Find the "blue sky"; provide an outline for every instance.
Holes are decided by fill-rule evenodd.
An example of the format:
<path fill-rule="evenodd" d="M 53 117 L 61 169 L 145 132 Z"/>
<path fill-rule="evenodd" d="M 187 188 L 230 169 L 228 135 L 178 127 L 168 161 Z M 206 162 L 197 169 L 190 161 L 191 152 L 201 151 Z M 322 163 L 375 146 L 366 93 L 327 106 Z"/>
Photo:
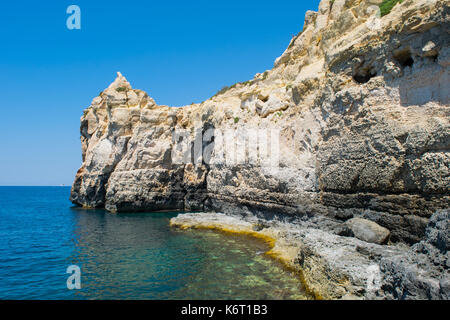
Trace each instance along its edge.
<path fill-rule="evenodd" d="M 8 1 L 3 3 L 0 12 L 0 97 L 2 124 L 0 128 L 0 185 L 70 185 L 81 162 L 79 135 L 79 117 L 94 97 L 114 80 L 117 71 L 121 71 L 135 88 L 145 90 L 160 104 L 178 106 L 203 101 L 225 86 L 250 79 L 257 73 L 272 68 L 274 60 L 285 50 L 292 36 L 301 31 L 306 10 L 317 10 L 319 0 L 311 1 L 212 1 L 75 1 Z M 71 3 L 81 7 L 81 30 L 68 30 L 66 26 L 66 9 Z"/>

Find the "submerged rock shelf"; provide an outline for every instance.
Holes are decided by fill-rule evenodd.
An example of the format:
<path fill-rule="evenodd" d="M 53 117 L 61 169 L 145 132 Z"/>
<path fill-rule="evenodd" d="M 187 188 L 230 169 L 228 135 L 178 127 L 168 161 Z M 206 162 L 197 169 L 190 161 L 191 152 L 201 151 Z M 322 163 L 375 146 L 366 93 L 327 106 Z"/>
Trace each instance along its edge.
<path fill-rule="evenodd" d="M 297 273 L 306 287 L 306 291 L 317 299 L 358 299 L 362 298 L 373 299 L 399 298 L 434 299 L 448 299 L 448 256 L 447 252 L 450 242 L 448 221 L 450 221 L 450 210 L 435 213 L 426 231 L 426 239 L 411 248 L 403 245 L 393 245 L 385 246 L 366 242 L 358 239 L 339 236 L 312 225 L 308 226 L 301 222 L 295 223 L 290 222 L 261 220 L 255 217 L 243 218 L 239 216 L 232 216 L 219 213 L 198 213 L 182 214 L 170 220 L 170 226 L 182 229 L 209 229 L 252 236 L 266 242 L 271 248 L 266 254 L 280 261 L 291 270 Z M 436 283 L 435 276 L 441 277 L 441 284 Z"/>

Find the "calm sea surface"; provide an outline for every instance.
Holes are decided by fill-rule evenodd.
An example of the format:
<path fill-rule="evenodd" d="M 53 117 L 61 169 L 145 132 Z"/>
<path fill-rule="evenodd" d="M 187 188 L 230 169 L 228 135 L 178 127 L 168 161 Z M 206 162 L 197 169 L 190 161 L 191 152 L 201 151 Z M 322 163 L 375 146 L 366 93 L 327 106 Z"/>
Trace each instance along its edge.
<path fill-rule="evenodd" d="M 70 187 L 0 187 L 0 299 L 303 299 L 305 295 L 301 284 L 297 277 L 262 253 L 268 249 L 265 244 L 249 237 L 223 234 L 211 231 L 193 230 L 182 231 L 169 228 L 169 220 L 178 213 L 122 214 L 114 215 L 101 210 L 84 210 L 73 207 L 68 200 Z M 78 265 L 81 270 L 81 290 L 69 290 L 66 283 L 69 276 L 65 271 L 69 265 Z"/>

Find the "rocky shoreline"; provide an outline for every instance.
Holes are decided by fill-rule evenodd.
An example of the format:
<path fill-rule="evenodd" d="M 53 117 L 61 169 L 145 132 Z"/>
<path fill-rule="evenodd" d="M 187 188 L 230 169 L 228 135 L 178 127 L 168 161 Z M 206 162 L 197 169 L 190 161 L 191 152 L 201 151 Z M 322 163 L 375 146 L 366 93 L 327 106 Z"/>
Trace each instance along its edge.
<path fill-rule="evenodd" d="M 91 103 L 81 118 L 82 165 L 75 176 L 70 199 L 74 204 L 87 208 L 104 208 L 111 212 L 147 212 L 165 210 L 200 211 L 209 213 L 179 216 L 171 222 L 182 227 L 210 227 L 247 232 L 274 242 L 273 251 L 290 267 L 298 269 L 311 292 L 325 299 L 359 298 L 374 299 L 448 299 L 449 284 L 448 231 L 448 210 L 450 204 L 450 7 L 447 0 L 404 0 L 382 16 L 378 15 L 382 0 L 322 0 L 317 12 L 307 11 L 303 31 L 292 39 L 286 51 L 275 61 L 273 69 L 257 74 L 253 79 L 225 88 L 204 102 L 181 107 L 159 106 L 145 91 L 134 89 L 122 74 Z M 376 283 L 366 286 L 371 276 Z"/>
<path fill-rule="evenodd" d="M 219 213 L 193 213 L 181 214 L 170 221 L 172 227 L 184 229 L 190 228 L 207 229 L 250 235 L 267 242 L 271 248 L 266 254 L 280 261 L 288 267 L 298 273 L 308 292 L 319 299 L 450 299 L 450 260 L 448 254 L 450 243 L 449 227 L 450 210 L 442 210 L 433 215 L 427 228 L 425 239 L 411 247 L 400 244 L 380 245 L 361 240 L 357 238 L 335 234 L 339 227 L 333 226 L 333 221 L 319 221 L 308 218 L 297 221 L 264 220 L 251 216 L 243 217 L 238 215 L 232 216 Z M 349 230 L 365 229 L 366 234 L 373 230 L 370 221 L 361 219 L 359 227 L 349 224 Z M 364 232 L 362 232 L 360 238 L 364 238 Z"/>

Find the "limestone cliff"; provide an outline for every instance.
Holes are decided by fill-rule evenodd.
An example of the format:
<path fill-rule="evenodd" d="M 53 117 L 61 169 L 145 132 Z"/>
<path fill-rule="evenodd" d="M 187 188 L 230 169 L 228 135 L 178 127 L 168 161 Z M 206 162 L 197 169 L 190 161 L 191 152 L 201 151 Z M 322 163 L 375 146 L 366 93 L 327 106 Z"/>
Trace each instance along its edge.
<path fill-rule="evenodd" d="M 318 12 L 308 11 L 302 32 L 292 39 L 287 49 L 276 61 L 273 69 L 256 75 L 252 80 L 234 85 L 202 103 L 178 108 L 158 105 L 143 91 L 134 89 L 119 72 L 117 79 L 94 100 L 81 117 L 82 166 L 77 173 L 71 194 L 71 202 L 86 207 L 105 207 L 108 211 L 198 210 L 250 214 L 267 218 L 277 215 L 292 218 L 308 216 L 318 220 L 344 221 L 353 217 L 372 220 L 390 231 L 390 240 L 415 243 L 423 239 L 429 218 L 436 209 L 449 207 L 450 163 L 450 117 L 449 100 L 450 66 L 449 2 L 442 0 L 406 0 L 395 6 L 389 14 L 379 18 L 376 13 L 380 0 L 321 0 Z M 236 129 L 238 133 L 249 128 L 255 128 L 279 130 L 279 167 L 261 166 L 265 156 L 259 152 L 257 161 L 229 165 L 220 160 L 220 152 L 214 140 L 203 135 L 208 129 L 214 131 Z M 193 142 L 200 134 L 204 148 L 210 147 L 210 161 L 177 162 L 172 158 L 176 155 L 174 133 L 187 129 Z M 192 146 L 191 160 L 196 160 L 196 152 Z"/>

